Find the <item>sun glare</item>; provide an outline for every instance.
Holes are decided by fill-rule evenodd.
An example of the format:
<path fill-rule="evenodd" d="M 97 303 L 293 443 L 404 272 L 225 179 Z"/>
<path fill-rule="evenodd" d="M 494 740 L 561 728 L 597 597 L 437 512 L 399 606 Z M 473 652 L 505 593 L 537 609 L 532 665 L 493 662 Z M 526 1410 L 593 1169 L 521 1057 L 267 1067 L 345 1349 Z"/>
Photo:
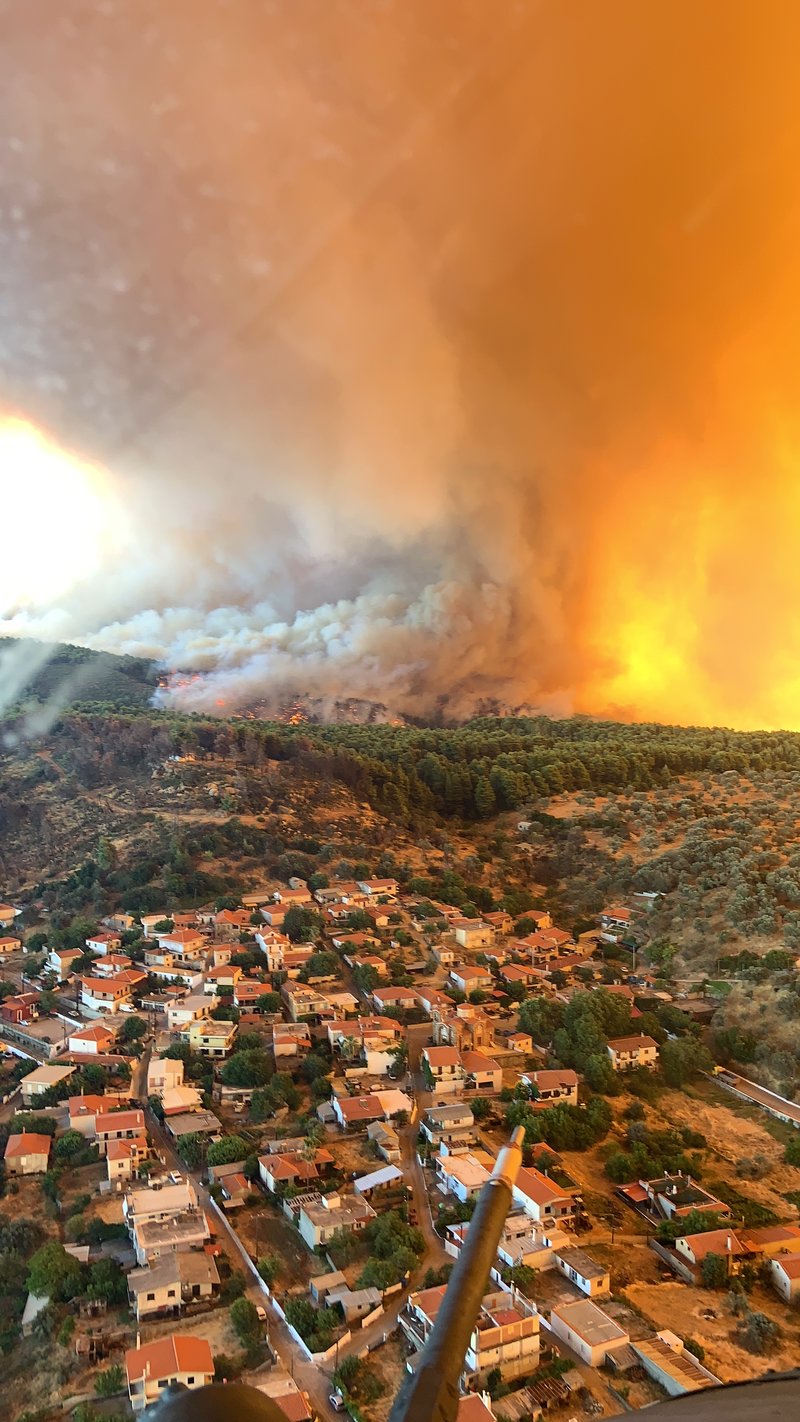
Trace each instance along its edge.
<path fill-rule="evenodd" d="M 107 474 L 63 449 L 30 424 L 16 419 L 0 422 L 0 505 L 4 534 L 0 573 L 0 616 L 28 609 L 50 606 L 99 570 L 115 526 L 115 503 Z"/>

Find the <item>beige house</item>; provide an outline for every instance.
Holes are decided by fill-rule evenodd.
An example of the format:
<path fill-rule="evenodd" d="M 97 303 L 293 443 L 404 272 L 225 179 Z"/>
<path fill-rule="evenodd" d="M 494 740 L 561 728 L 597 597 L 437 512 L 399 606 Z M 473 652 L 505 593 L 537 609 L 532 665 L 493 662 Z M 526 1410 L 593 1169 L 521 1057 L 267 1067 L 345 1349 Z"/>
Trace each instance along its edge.
<path fill-rule="evenodd" d="M 444 1094 L 455 1094 L 463 1089 L 465 1074 L 459 1051 L 455 1047 L 442 1046 L 438 1047 L 425 1047 L 422 1052 L 423 1068 L 430 1077 L 433 1091 Z"/>
<path fill-rule="evenodd" d="M 191 1391 L 211 1384 L 214 1374 L 214 1362 L 209 1342 L 205 1339 L 186 1335 L 174 1335 L 127 1351 L 125 1361 L 129 1397 L 132 1409 L 136 1414 L 155 1401 L 171 1383 L 178 1383 Z"/>
<path fill-rule="evenodd" d="M 109 1144 L 120 1141 L 137 1142 L 146 1153 L 147 1140 L 144 1114 L 142 1110 L 134 1109 L 112 1112 L 98 1113 L 95 1118 L 95 1135 L 100 1155 L 104 1157 Z"/>
<path fill-rule="evenodd" d="M 218 1270 L 213 1258 L 202 1250 L 191 1250 L 162 1257 L 152 1265 L 132 1270 L 127 1277 L 131 1308 L 138 1322 L 153 1315 L 170 1311 L 177 1315 L 185 1304 L 212 1297 L 219 1291 L 220 1281 Z"/>
<path fill-rule="evenodd" d="M 21 1085 L 23 1102 L 27 1106 L 35 1105 L 38 1098 L 42 1096 L 53 1087 L 58 1085 L 70 1077 L 76 1070 L 75 1066 L 69 1065 L 61 1066 L 46 1064 L 36 1068 L 23 1079 Z"/>
<path fill-rule="evenodd" d="M 607 1043 L 607 1049 L 613 1070 L 622 1071 L 642 1067 L 653 1069 L 658 1065 L 658 1046 L 654 1039 L 645 1035 L 639 1035 L 612 1040 Z"/>
<path fill-rule="evenodd" d="M 179 1059 L 152 1057 L 148 1065 L 147 1082 L 147 1089 L 148 1095 L 161 1095 L 163 1091 L 176 1088 L 183 1085 L 184 1079 L 184 1062 Z"/>
<path fill-rule="evenodd" d="M 483 1385 L 491 1372 L 497 1369 L 505 1380 L 536 1371 L 540 1349 L 540 1319 L 536 1306 L 520 1294 L 498 1289 L 487 1293 L 483 1298 L 479 1315 L 470 1337 L 464 1362 L 463 1379 L 473 1387 Z M 404 1334 L 415 1349 L 420 1351 L 427 1341 L 444 1300 L 446 1286 L 442 1285 L 411 1294 L 399 1320 Z"/>
<path fill-rule="evenodd" d="M 495 934 L 493 928 L 481 919 L 462 919 L 457 920 L 452 924 L 456 943 L 461 947 L 470 951 L 492 946 Z"/>
<path fill-rule="evenodd" d="M 52 1140 L 49 1135 L 30 1132 L 23 1132 L 9 1136 L 4 1155 L 5 1167 L 9 1174 L 28 1175 L 47 1172 L 48 1163 Z"/>
<path fill-rule="evenodd" d="M 105 1151 L 108 1180 L 112 1183 L 126 1182 L 134 1178 L 137 1172 L 139 1163 L 146 1156 L 146 1148 L 143 1148 L 139 1140 L 121 1140 L 109 1140 Z"/>
<path fill-rule="evenodd" d="M 182 1039 L 189 1042 L 191 1048 L 204 1056 L 214 1058 L 222 1058 L 228 1055 L 232 1049 L 237 1032 L 237 1024 L 229 1021 L 206 1018 L 188 1024 L 181 1034 Z"/>

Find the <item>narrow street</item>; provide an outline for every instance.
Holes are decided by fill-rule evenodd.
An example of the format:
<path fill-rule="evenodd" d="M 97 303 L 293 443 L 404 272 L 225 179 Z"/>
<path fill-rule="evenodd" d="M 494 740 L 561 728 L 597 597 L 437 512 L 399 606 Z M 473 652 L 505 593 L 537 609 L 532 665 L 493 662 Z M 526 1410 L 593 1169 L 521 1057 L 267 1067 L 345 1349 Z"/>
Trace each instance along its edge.
<path fill-rule="evenodd" d="M 328 1376 L 308 1359 L 277 1314 L 272 1303 L 252 1279 L 247 1277 L 246 1296 L 256 1305 L 266 1308 L 269 1318 L 269 1338 L 273 1349 L 285 1369 L 294 1378 L 301 1390 L 307 1392 L 317 1415 L 332 1422 L 336 1415 L 328 1400 L 332 1387 Z M 218 1238 L 234 1273 L 244 1273 L 244 1267 L 237 1236 L 232 1226 L 226 1218 L 218 1215 L 199 1173 L 188 1171 L 168 1133 L 154 1115 L 151 1109 L 146 1107 L 147 1127 L 154 1145 L 162 1153 L 169 1168 L 191 1179 L 197 1191 L 199 1202 L 218 1226 Z"/>

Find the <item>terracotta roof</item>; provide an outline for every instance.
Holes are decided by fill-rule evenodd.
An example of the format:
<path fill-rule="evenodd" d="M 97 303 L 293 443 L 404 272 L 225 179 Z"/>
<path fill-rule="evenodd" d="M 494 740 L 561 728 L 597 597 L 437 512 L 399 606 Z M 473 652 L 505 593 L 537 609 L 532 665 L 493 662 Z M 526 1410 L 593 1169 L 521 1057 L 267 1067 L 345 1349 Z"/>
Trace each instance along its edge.
<path fill-rule="evenodd" d="M 125 1356 L 126 1371 L 129 1383 L 146 1377 L 155 1380 L 165 1380 L 178 1374 L 188 1374 L 196 1376 L 213 1375 L 214 1363 L 208 1339 L 184 1335 L 173 1335 L 141 1347 L 128 1350 Z"/>
<path fill-rule="evenodd" d="M 380 1101 L 376 1095 L 366 1096 L 367 1097 L 341 1099 L 339 1103 L 340 1110 L 345 1120 L 352 1121 L 382 1117 L 384 1113 Z"/>
<path fill-rule="evenodd" d="M 103 1041 L 109 1039 L 113 1040 L 114 1034 L 111 1030 L 99 1023 L 97 1023 L 74 1031 L 70 1033 L 70 1040 L 93 1041 Z"/>
<path fill-rule="evenodd" d="M 788 1278 L 792 1279 L 800 1277 L 800 1256 L 791 1254 L 779 1255 L 772 1261 L 780 1267 Z"/>
<path fill-rule="evenodd" d="M 559 1187 L 547 1177 L 533 1167 L 522 1167 L 517 1174 L 516 1187 L 537 1205 L 545 1205 L 557 1199 L 569 1200 L 570 1196 L 569 1192 Z"/>
<path fill-rule="evenodd" d="M 539 1089 L 551 1089 L 560 1086 L 578 1087 L 578 1077 L 576 1071 L 569 1069 L 535 1071 L 529 1075 Z"/>
<path fill-rule="evenodd" d="M 5 1158 L 11 1158 L 40 1154 L 48 1156 L 52 1142 L 50 1135 L 28 1132 L 24 1132 L 9 1136 L 5 1151 Z"/>
<path fill-rule="evenodd" d="M 144 1132 L 145 1128 L 144 1111 L 134 1109 L 125 1111 L 107 1112 L 96 1116 L 95 1128 L 98 1134 L 108 1131 L 119 1130 L 139 1130 Z"/>
<path fill-rule="evenodd" d="M 131 1158 L 134 1153 L 138 1154 L 136 1141 L 108 1141 L 106 1152 L 108 1160 Z"/>
<path fill-rule="evenodd" d="M 633 1051 L 642 1048 L 648 1049 L 653 1048 L 657 1049 L 657 1044 L 654 1039 L 646 1035 L 639 1035 L 610 1040 L 607 1044 L 608 1047 L 616 1052 L 620 1052 Z"/>
<path fill-rule="evenodd" d="M 459 1052 L 455 1047 L 441 1046 L 437 1047 L 428 1047 L 424 1049 L 424 1054 L 431 1067 L 457 1065 L 461 1062 L 461 1057 Z"/>
<path fill-rule="evenodd" d="M 728 1229 L 721 1229 L 691 1235 L 684 1237 L 686 1242 L 695 1258 L 699 1263 L 707 1254 L 729 1255 L 735 1257 L 749 1252 L 733 1231 Z"/>

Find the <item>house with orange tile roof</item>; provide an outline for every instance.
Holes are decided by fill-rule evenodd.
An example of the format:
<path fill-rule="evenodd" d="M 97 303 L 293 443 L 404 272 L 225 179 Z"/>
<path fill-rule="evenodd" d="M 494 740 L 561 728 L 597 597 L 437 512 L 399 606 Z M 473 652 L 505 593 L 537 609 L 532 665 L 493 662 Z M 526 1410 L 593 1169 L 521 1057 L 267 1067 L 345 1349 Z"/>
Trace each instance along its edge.
<path fill-rule="evenodd" d="M 84 1053 L 89 1056 L 107 1053 L 112 1050 L 115 1040 L 115 1033 L 101 1022 L 97 1022 L 76 1030 L 71 1033 L 68 1040 L 68 1051 L 78 1053 Z"/>
<path fill-rule="evenodd" d="M 421 1056 L 423 1072 L 431 1087 L 438 1094 L 453 1094 L 462 1090 L 465 1078 L 465 1072 L 458 1049 L 451 1046 L 431 1046 L 423 1048 Z"/>
<path fill-rule="evenodd" d="M 112 1183 L 127 1181 L 133 1179 L 137 1173 L 139 1162 L 144 1159 L 147 1153 L 146 1149 L 137 1139 L 127 1140 L 120 1139 L 109 1141 L 106 1147 L 106 1163 L 108 1180 Z"/>
<path fill-rule="evenodd" d="M 215 1367 L 210 1345 L 207 1339 L 184 1334 L 170 1336 L 126 1351 L 125 1364 L 129 1397 L 133 1413 L 140 1412 L 159 1399 L 169 1384 L 178 1384 L 190 1390 L 202 1388 L 212 1383 Z"/>
<path fill-rule="evenodd" d="M 607 1051 L 614 1071 L 622 1071 L 643 1067 L 654 1070 L 658 1062 L 658 1045 L 654 1039 L 646 1035 L 641 1034 L 612 1040 L 607 1043 Z"/>
<path fill-rule="evenodd" d="M 30 1132 L 22 1132 L 8 1137 L 4 1155 L 5 1168 L 8 1173 L 21 1175 L 42 1174 L 47 1171 L 52 1139 L 49 1135 Z"/>

